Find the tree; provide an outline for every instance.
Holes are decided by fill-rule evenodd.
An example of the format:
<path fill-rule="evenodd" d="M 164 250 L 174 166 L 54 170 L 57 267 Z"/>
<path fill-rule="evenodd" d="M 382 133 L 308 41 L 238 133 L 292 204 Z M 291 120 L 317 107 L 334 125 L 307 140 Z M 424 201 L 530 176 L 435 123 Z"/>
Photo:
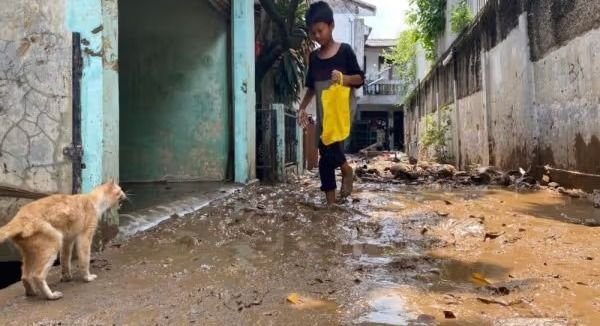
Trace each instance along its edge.
<path fill-rule="evenodd" d="M 408 24 L 415 27 L 417 31 L 419 40 L 425 50 L 427 59 L 431 61 L 435 60 L 437 55 L 436 52 L 438 38 L 442 35 L 445 29 L 445 18 L 446 0 L 410 0 L 411 8 L 407 15 Z"/>
<path fill-rule="evenodd" d="M 398 78 L 408 86 L 413 85 L 416 79 L 416 47 L 418 40 L 418 32 L 414 27 L 401 32 L 396 44 L 391 51 L 386 51 L 384 55 L 386 60 L 391 61 L 394 66 L 398 68 L 396 69 Z"/>
<path fill-rule="evenodd" d="M 304 16 L 308 6 L 308 0 L 259 0 L 267 15 L 268 20 L 265 25 L 266 30 L 261 35 L 264 48 L 256 58 L 256 84 L 259 94 L 266 76 L 272 74 L 275 99 L 280 102 L 291 103 L 298 101 L 303 85 L 307 69 L 309 52 L 315 47 L 309 37 L 305 24 Z"/>

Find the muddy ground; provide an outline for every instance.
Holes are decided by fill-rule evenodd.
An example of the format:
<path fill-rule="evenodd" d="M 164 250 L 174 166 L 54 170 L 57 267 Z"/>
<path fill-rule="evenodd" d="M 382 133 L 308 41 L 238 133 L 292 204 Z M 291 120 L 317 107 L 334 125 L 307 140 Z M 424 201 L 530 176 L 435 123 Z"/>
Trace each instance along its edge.
<path fill-rule="evenodd" d="M 587 200 L 564 196 L 550 190 L 519 190 L 488 186 L 459 186 L 448 184 L 405 185 L 374 182 L 358 182 L 352 200 L 338 207 L 322 207 L 316 177 L 308 177 L 295 184 L 276 186 L 252 186 L 190 216 L 175 217 L 152 230 L 113 245 L 93 258 L 93 272 L 100 277 L 93 283 L 58 283 L 58 268 L 53 270 L 50 280 L 51 288 L 64 292 L 65 298 L 54 302 L 25 298 L 20 283 L 0 291 L 0 325 L 294 325 L 529 325 L 597 325 L 600 319 L 600 229 L 577 224 L 578 220 L 600 219 L 600 209 L 594 209 Z M 286 300 L 294 292 L 300 298 L 291 303 Z"/>

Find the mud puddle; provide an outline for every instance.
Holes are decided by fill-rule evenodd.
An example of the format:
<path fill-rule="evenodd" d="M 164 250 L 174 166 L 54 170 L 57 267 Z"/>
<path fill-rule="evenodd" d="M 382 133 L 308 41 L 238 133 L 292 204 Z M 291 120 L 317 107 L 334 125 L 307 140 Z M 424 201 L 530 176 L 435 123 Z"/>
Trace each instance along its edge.
<path fill-rule="evenodd" d="M 564 221 L 561 214 L 583 218 L 595 217 L 596 212 L 575 200 L 543 192 L 517 193 L 491 188 L 439 189 L 359 183 L 354 200 L 340 207 L 326 208 L 320 204 L 316 182 L 309 180 L 301 184 L 273 187 L 252 187 L 188 216 L 173 219 L 112 247 L 96 257 L 92 266 L 99 279 L 92 283 L 58 283 L 58 269 L 52 272 L 50 286 L 65 293 L 64 299 L 51 303 L 24 298 L 20 284 L 0 292 L 0 325 L 19 325 L 43 322 L 82 325 L 92 324 L 173 325 L 189 324 L 220 325 L 490 325 L 508 318 L 563 318 L 591 325 L 600 318 L 600 277 L 598 229 Z"/>
<path fill-rule="evenodd" d="M 359 317 L 355 322 L 397 325 L 455 323 L 462 325 L 493 325 L 511 317 L 525 317 L 524 322 L 541 316 L 560 321 L 568 320 L 591 326 L 600 318 L 599 294 L 600 268 L 594 250 L 583 243 L 589 243 L 600 234 L 598 229 L 578 225 L 600 217 L 599 210 L 592 208 L 588 200 L 571 198 L 547 191 L 514 192 L 499 188 L 473 187 L 457 190 L 403 187 L 358 192 L 357 197 L 365 212 L 372 206 L 369 219 L 376 219 L 381 226 L 395 224 L 400 233 L 394 235 L 395 240 L 402 239 L 406 245 L 394 251 L 389 249 L 390 240 L 379 237 L 377 249 L 373 249 L 373 237 L 362 256 L 350 255 L 347 261 L 360 273 L 369 293 L 376 293 L 367 302 L 368 312 Z"/>

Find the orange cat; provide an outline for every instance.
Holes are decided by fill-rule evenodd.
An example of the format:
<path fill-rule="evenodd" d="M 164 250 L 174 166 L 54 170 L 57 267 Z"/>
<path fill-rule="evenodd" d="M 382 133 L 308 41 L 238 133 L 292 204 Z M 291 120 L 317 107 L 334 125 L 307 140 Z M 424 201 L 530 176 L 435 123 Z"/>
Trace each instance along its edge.
<path fill-rule="evenodd" d="M 121 189 L 113 180 L 93 189 L 90 193 L 73 195 L 53 195 L 37 200 L 22 207 L 15 217 L 6 225 L 0 229 L 0 243 L 8 239 L 12 240 L 20 250 L 22 258 L 22 280 L 27 297 L 36 295 L 36 288 L 46 299 L 54 300 L 62 298 L 62 293 L 57 291 L 51 291 L 46 281 L 47 275 L 60 250 L 60 260 L 62 268 L 62 281 L 71 281 L 71 258 L 73 246 L 76 242 L 79 265 L 83 280 L 87 282 L 93 281 L 97 276 L 89 273 L 91 244 L 100 217 L 109 209 L 118 205 L 126 196 Z"/>

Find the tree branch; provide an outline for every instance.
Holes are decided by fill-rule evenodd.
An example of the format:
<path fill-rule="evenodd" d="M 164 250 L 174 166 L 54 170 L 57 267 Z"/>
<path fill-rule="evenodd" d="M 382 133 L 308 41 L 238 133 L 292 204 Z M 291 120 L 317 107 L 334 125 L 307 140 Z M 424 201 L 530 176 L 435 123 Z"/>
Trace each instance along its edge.
<path fill-rule="evenodd" d="M 278 12 L 275 4 L 275 0 L 259 0 L 261 5 L 273 22 L 277 25 L 281 32 L 283 37 L 284 42 L 287 42 L 288 35 L 284 18 Z"/>
<path fill-rule="evenodd" d="M 288 31 L 292 31 L 294 29 L 295 25 L 297 9 L 299 5 L 299 0 L 291 0 L 290 5 L 288 9 L 288 15 L 287 19 L 288 27 Z"/>

